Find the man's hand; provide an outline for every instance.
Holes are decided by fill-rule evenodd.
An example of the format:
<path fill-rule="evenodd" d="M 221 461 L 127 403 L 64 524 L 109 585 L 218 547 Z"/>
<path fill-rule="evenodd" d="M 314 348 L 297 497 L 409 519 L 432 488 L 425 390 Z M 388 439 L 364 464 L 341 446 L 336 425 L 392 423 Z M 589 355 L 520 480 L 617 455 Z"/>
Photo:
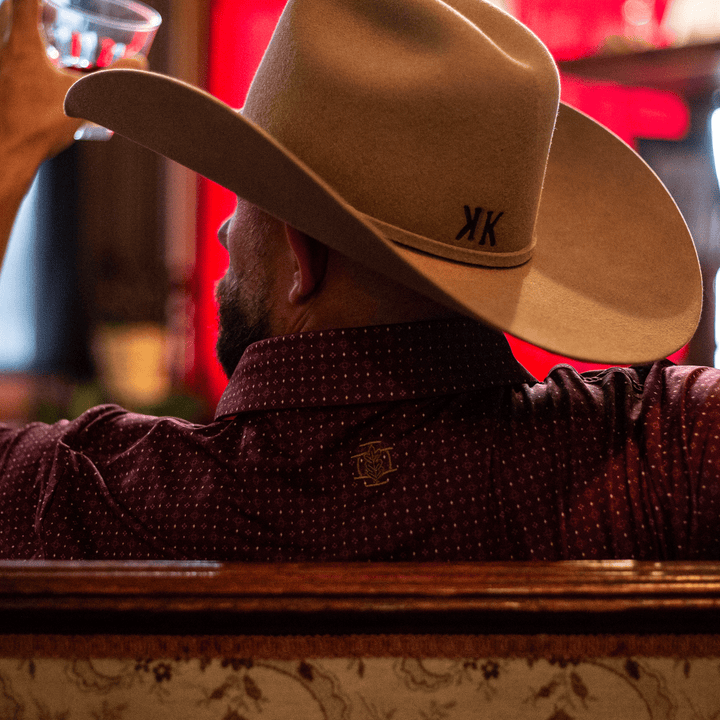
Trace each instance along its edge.
<path fill-rule="evenodd" d="M 83 121 L 64 115 L 63 102 L 67 90 L 80 77 L 80 73 L 55 67 L 47 56 L 39 28 L 40 0 L 13 0 L 12 28 L 7 44 L 0 52 L 0 169 L 0 264 L 17 210 L 40 164 L 72 144 L 74 134 Z M 119 61 L 114 66 L 143 68 L 148 65 L 144 58 Z"/>
<path fill-rule="evenodd" d="M 37 166 L 43 159 L 55 155 L 73 142 L 73 136 L 82 121 L 65 117 L 62 109 L 64 96 L 79 74 L 54 67 L 47 56 L 39 28 L 39 0 L 13 0 L 12 30 L 7 44 L 0 54 L 0 153 L 20 153 L 27 161 L 34 160 Z"/>

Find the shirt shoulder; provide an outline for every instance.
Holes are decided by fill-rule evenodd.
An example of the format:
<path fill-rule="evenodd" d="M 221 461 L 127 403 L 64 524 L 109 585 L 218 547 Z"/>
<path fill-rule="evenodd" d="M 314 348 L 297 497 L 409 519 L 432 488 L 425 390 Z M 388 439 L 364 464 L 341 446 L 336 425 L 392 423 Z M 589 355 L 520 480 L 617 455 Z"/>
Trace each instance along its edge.
<path fill-rule="evenodd" d="M 580 373 L 570 366 L 562 364 L 554 367 L 544 381 L 527 385 L 537 396 L 565 394 L 596 398 L 604 402 L 611 398 L 627 396 L 644 402 L 647 408 L 662 402 L 668 407 L 675 405 L 685 405 L 684 410 L 692 410 L 701 405 L 716 403 L 720 398 L 720 370 L 712 367 L 676 365 L 666 359 L 646 366 L 617 367 Z"/>
<path fill-rule="evenodd" d="M 0 557 L 23 558 L 44 557 L 43 543 L 38 531 L 43 523 L 43 517 L 58 495 L 71 489 L 75 496 L 82 497 L 85 492 L 84 483 L 89 486 L 94 478 L 103 485 L 106 480 L 104 469 L 128 462 L 131 466 L 137 459 L 137 448 L 153 450 L 156 438 L 160 445 L 171 445 L 167 450 L 192 441 L 193 434 L 204 431 L 205 426 L 197 426 L 183 420 L 150 416 L 133 413 L 115 405 L 103 405 L 92 408 L 71 421 L 65 420 L 52 424 L 32 423 L 20 428 L 0 424 L 0 516 L 14 520 L 0 523 Z M 161 427 L 173 428 L 171 444 L 167 440 L 167 434 L 157 433 Z"/>
<path fill-rule="evenodd" d="M 693 475 L 720 476 L 720 370 L 711 367 L 679 366 L 665 360 L 648 366 L 610 369 L 580 374 L 568 366 L 556 366 L 544 382 L 529 388 L 528 392 L 538 397 L 538 406 L 549 405 L 573 422 L 586 418 L 615 437 L 616 442 L 636 442 L 638 453 L 654 466 L 674 464 L 676 473 L 681 468 Z"/>
<path fill-rule="evenodd" d="M 73 420 L 62 420 L 53 424 L 34 422 L 21 427 L 15 427 L 5 424 L 0 424 L 0 472 L 3 477 L 12 476 L 14 464 L 21 460 L 31 464 L 36 464 L 59 443 L 75 445 L 88 443 L 97 440 L 106 440 L 109 434 L 126 436 L 129 440 L 143 435 L 162 418 L 137 414 L 126 410 L 116 405 L 107 404 L 94 407 L 86 411 Z"/>

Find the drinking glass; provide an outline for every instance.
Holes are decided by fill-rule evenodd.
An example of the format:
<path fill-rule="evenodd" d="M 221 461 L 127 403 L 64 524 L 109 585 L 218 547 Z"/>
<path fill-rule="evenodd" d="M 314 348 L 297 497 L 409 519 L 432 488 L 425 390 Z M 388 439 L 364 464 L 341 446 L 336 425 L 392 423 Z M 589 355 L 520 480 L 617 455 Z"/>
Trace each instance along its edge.
<path fill-rule="evenodd" d="M 85 72 L 107 67 L 117 60 L 139 54 L 147 55 L 162 19 L 159 13 L 152 8 L 136 0 L 43 0 L 41 27 L 44 35 L 47 53 L 52 62 L 59 66 Z M 107 139 L 112 136 L 112 131 L 87 122 L 76 132 L 75 139 Z"/>

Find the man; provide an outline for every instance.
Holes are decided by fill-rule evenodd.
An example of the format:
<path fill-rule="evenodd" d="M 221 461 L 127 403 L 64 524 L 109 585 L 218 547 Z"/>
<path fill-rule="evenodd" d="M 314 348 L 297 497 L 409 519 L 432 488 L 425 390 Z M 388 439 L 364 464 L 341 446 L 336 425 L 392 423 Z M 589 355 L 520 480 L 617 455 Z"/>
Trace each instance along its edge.
<path fill-rule="evenodd" d="M 93 409 L 73 422 L 0 433 L 0 550 L 5 557 L 86 558 L 205 558 L 260 560 L 400 559 L 718 558 L 719 373 L 707 368 L 675 368 L 666 362 L 581 376 L 561 366 L 540 384 L 515 362 L 500 329 L 570 356 L 603 362 L 648 363 L 686 343 L 698 319 L 701 293 L 698 264 L 686 226 L 661 183 L 630 149 L 586 117 L 558 103 L 558 72 L 543 45 L 518 22 L 481 0 L 362 0 L 290 0 L 240 113 L 182 83 L 143 71 L 113 70 L 87 76 L 73 85 L 66 99 L 67 114 L 96 121 L 219 182 L 238 194 L 237 211 L 218 233 L 229 254 L 229 270 L 217 287 L 221 326 L 218 353 L 230 379 L 212 424 L 199 427 L 177 420 L 134 415 L 112 405 Z M 38 159 L 68 139 L 64 127 L 40 135 L 29 117 L 5 134 L 1 157 L 21 168 L 3 187 L 3 207 L 25 187 Z M 19 0 L 14 33 L 33 34 L 33 0 Z M 5 56 L 3 74 L 19 77 Z"/>

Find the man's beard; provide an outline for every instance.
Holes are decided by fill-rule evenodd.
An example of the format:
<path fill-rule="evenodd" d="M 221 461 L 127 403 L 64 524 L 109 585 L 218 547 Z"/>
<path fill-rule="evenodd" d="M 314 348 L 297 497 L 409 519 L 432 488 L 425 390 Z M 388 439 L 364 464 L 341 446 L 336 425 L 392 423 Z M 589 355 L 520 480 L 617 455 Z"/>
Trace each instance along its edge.
<path fill-rule="evenodd" d="M 269 313 L 269 288 L 266 282 L 255 283 L 254 293 L 245 283 L 239 281 L 235 276 L 229 273 L 217 283 L 215 295 L 218 303 L 219 330 L 216 346 L 216 356 L 229 380 L 246 348 L 250 345 L 271 336 Z"/>

